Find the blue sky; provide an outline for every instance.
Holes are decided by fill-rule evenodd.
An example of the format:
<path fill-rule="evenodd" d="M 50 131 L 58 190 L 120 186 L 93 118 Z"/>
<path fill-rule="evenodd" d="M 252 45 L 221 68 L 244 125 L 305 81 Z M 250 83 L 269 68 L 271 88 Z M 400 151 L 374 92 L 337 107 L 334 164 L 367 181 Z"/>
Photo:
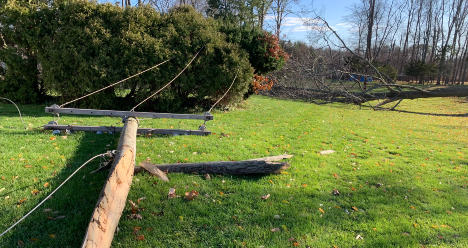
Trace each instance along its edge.
<path fill-rule="evenodd" d="M 299 2 L 298 6 L 294 6 L 293 10 L 298 12 L 302 9 L 310 10 L 314 9 L 325 18 L 325 19 L 331 26 L 334 29 L 344 38 L 346 38 L 347 31 L 346 22 L 342 17 L 348 14 L 347 8 L 352 4 L 357 2 L 360 0 L 298 0 Z M 300 41 L 308 42 L 307 37 L 308 32 L 311 32 L 303 24 L 304 18 L 311 17 L 313 16 L 312 12 L 309 16 L 304 16 L 302 19 L 294 15 L 288 15 L 284 23 L 281 33 L 287 36 L 283 40 Z M 100 2 L 108 2 L 112 3 L 121 2 L 121 0 L 97 0 Z M 139 0 L 131 0 L 133 7 Z M 264 28 L 268 29 L 266 26 Z"/>
<path fill-rule="evenodd" d="M 359 2 L 357 0 L 301 0 L 299 5 L 304 7 L 306 9 L 315 9 L 319 14 L 323 16 L 333 29 L 334 29 L 342 36 L 346 37 L 347 31 L 347 24 L 343 17 L 348 14 L 348 8 L 351 4 Z M 289 15 L 286 19 L 282 31 L 286 36 L 285 40 L 298 41 L 303 41 L 307 42 L 307 35 L 309 31 L 306 26 L 303 25 L 303 19 L 297 17 L 293 15 Z M 295 7 L 294 9 L 295 11 L 300 10 L 300 7 Z M 313 16 L 312 12 L 309 17 Z"/>

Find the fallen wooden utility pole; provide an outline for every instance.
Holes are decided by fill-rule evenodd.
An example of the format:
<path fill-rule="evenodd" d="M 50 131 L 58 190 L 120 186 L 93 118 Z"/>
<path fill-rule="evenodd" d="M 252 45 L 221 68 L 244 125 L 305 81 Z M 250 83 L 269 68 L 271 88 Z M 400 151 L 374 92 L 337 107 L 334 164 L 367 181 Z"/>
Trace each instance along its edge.
<path fill-rule="evenodd" d="M 106 247 L 110 247 L 117 226 L 125 205 L 127 196 L 130 188 L 134 172 L 136 149 L 136 137 L 138 126 L 138 119 L 129 116 L 125 121 L 119 143 L 118 149 L 111 168 L 109 174 L 107 181 L 102 189 L 97 203 L 91 218 L 83 243 L 82 248 Z"/>

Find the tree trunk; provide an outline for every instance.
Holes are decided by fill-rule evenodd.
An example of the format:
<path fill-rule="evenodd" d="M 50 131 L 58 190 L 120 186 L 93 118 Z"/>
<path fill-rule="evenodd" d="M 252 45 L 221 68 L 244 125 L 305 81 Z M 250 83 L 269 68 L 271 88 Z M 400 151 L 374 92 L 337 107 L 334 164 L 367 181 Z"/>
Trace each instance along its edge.
<path fill-rule="evenodd" d="M 117 226 L 125 205 L 127 196 L 130 188 L 134 172 L 135 157 L 136 151 L 136 135 L 138 127 L 138 120 L 130 116 L 125 122 L 122 133 L 120 137 L 118 149 L 106 183 L 101 191 L 99 198 L 89 224 L 82 247 L 84 248 L 105 247 L 110 247 Z"/>
<path fill-rule="evenodd" d="M 370 5 L 369 8 L 368 21 L 367 40 L 366 47 L 366 51 L 365 55 L 367 60 L 372 62 L 372 54 L 371 50 L 372 34 L 374 23 L 374 16 L 375 4 L 376 0 L 371 0 L 369 1 Z"/>

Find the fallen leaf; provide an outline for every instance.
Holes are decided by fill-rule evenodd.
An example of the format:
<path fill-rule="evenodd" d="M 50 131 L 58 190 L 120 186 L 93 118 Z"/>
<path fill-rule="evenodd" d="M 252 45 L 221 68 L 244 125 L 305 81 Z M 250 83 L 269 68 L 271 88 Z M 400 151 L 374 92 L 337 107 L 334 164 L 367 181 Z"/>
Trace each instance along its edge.
<path fill-rule="evenodd" d="M 219 192 L 220 195 L 224 195 L 224 193 L 220 191 Z"/>
<path fill-rule="evenodd" d="M 292 237 L 288 239 L 288 241 L 292 241 L 296 240 Z"/>
<path fill-rule="evenodd" d="M 56 218 L 49 216 L 48 215 L 47 219 L 54 220 Z"/>
<path fill-rule="evenodd" d="M 35 238 L 31 238 L 30 241 L 35 242 L 39 242 L 42 240 Z"/>
<path fill-rule="evenodd" d="M 18 203 L 16 204 L 20 205 L 25 201 L 26 201 L 27 198 L 23 198 L 22 200 L 18 201 Z"/>
<path fill-rule="evenodd" d="M 57 138 L 55 137 L 50 137 L 50 140 L 55 140 Z"/>
<path fill-rule="evenodd" d="M 434 225 L 432 226 L 430 227 L 432 228 L 440 228 L 438 226 Z"/>
<path fill-rule="evenodd" d="M 333 189 L 333 190 L 332 194 L 337 196 L 338 195 L 341 193 L 336 189 Z"/>
<path fill-rule="evenodd" d="M 284 200 L 281 202 L 288 204 L 290 204 L 288 201 Z"/>
<path fill-rule="evenodd" d="M 333 173 L 333 176 L 338 179 L 339 176 L 335 173 Z"/>
<path fill-rule="evenodd" d="M 204 176 L 206 180 L 210 180 L 211 178 L 209 174 L 205 174 Z"/>
<path fill-rule="evenodd" d="M 139 204 L 140 202 L 141 201 L 146 199 L 146 197 L 140 197 L 137 201 Z"/>
<path fill-rule="evenodd" d="M 189 192 L 186 192 L 185 195 L 185 199 L 189 201 L 194 200 L 194 198 L 198 197 L 199 194 L 200 193 L 194 190 L 193 190 Z"/>
<path fill-rule="evenodd" d="M 45 182 L 44 187 L 47 187 L 51 184 L 47 183 L 46 183 Z"/>
<path fill-rule="evenodd" d="M 31 168 L 33 166 L 29 165 L 25 165 L 25 168 Z"/>
<path fill-rule="evenodd" d="M 137 236 L 134 238 L 140 241 L 146 240 L 145 239 L 144 235 L 138 235 L 140 236 Z"/>
<path fill-rule="evenodd" d="M 267 200 L 270 196 L 270 194 L 266 194 L 268 195 L 261 196 L 262 201 L 263 200 Z"/>
<path fill-rule="evenodd" d="M 410 208 L 415 209 L 415 207 L 414 206 L 410 206 Z"/>
<path fill-rule="evenodd" d="M 319 208 L 319 211 L 324 214 L 326 212 L 321 208 Z"/>
<path fill-rule="evenodd" d="M 283 231 L 288 232 L 288 228 L 284 225 L 282 225 L 282 227 Z"/>
<path fill-rule="evenodd" d="M 278 228 L 274 228 L 269 230 L 272 232 L 278 232 L 282 231 Z"/>
<path fill-rule="evenodd" d="M 299 246 L 300 244 L 295 242 L 294 244 L 293 242 L 293 246 Z"/>
<path fill-rule="evenodd" d="M 135 234 L 139 232 L 140 229 L 141 231 L 141 227 L 134 227 L 133 230 L 133 234 Z"/>
<path fill-rule="evenodd" d="M 35 189 L 31 191 L 31 193 L 33 196 L 38 194 L 41 192 L 39 190 Z"/>
<path fill-rule="evenodd" d="M 176 197 L 175 190 L 174 188 L 171 188 L 169 189 L 168 198 L 171 199 L 173 198 Z"/>
<path fill-rule="evenodd" d="M 49 234 L 50 239 L 51 238 L 54 238 L 55 240 L 56 236 L 55 234 Z"/>
<path fill-rule="evenodd" d="M 352 188 L 351 189 L 351 190 L 356 191 L 358 189 Z"/>
<path fill-rule="evenodd" d="M 0 191 L 1 193 L 4 189 L 5 191 L 5 188 L 1 188 Z"/>
<path fill-rule="evenodd" d="M 437 235 L 439 239 L 443 239 L 444 238 L 440 235 Z"/>
<path fill-rule="evenodd" d="M 18 243 L 17 241 L 19 247 L 23 247 L 25 245 L 23 241 L 19 240 L 18 239 Z"/>
<path fill-rule="evenodd" d="M 43 212 L 44 213 L 52 212 L 52 209 L 44 209 Z"/>
<path fill-rule="evenodd" d="M 355 211 L 359 211 L 358 208 L 354 207 L 351 208 Z"/>
<path fill-rule="evenodd" d="M 319 152 L 319 154 L 324 155 L 331 154 L 335 152 L 334 150 L 323 150 Z"/>

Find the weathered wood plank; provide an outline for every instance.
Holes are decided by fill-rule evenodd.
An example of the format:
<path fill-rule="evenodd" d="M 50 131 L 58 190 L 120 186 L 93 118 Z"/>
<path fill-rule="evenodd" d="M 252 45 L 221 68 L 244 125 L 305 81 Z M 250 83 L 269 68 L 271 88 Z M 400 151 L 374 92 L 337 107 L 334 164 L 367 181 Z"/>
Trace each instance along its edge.
<path fill-rule="evenodd" d="M 118 223 L 123 211 L 131 184 L 134 172 L 136 148 L 136 135 L 138 127 L 138 122 L 135 118 L 129 117 L 126 121 L 123 128 L 114 162 L 110 170 L 108 178 L 101 192 L 97 203 L 93 213 L 83 242 L 82 247 L 91 248 L 100 247 L 98 248 L 110 247 Z"/>
<path fill-rule="evenodd" d="M 44 125 L 44 130 L 59 130 L 82 131 L 90 131 L 97 132 L 95 131 L 108 132 L 113 132 L 115 133 L 122 132 L 122 127 L 95 126 L 89 126 L 67 125 Z M 137 133 L 141 134 L 141 133 L 164 134 L 192 135 L 207 135 L 211 134 L 211 131 L 191 130 L 169 129 L 162 129 L 142 128 L 138 128 Z"/>
<path fill-rule="evenodd" d="M 288 159 L 293 157 L 293 155 L 286 155 L 287 154 L 283 155 L 274 156 L 259 158 L 247 160 L 250 161 L 267 161 L 271 162 L 275 161 L 279 161 L 283 159 Z"/>
<path fill-rule="evenodd" d="M 181 114 L 165 113 L 141 112 L 122 111 L 110 110 L 83 109 L 71 108 L 62 108 L 46 107 L 45 110 L 46 113 L 56 113 L 69 114 L 92 115 L 111 116 L 115 116 L 126 117 L 124 116 L 133 117 L 140 117 L 159 118 L 188 119 L 211 120 L 213 120 L 213 116 L 209 113 L 202 115 Z"/>
<path fill-rule="evenodd" d="M 148 164 L 155 166 L 162 171 L 171 173 L 172 172 L 193 173 L 191 172 L 202 173 L 238 174 L 236 175 L 245 174 L 264 174 L 275 173 L 290 166 L 288 163 L 280 162 L 257 161 L 253 160 L 245 160 L 243 161 L 218 161 L 212 162 L 190 163 L 164 164 L 152 164 L 148 162 L 141 162 L 140 165 L 145 166 Z"/>
<path fill-rule="evenodd" d="M 156 165 L 149 163 L 140 163 L 141 167 L 142 167 L 146 170 L 153 175 L 157 176 L 159 178 L 164 181 L 169 181 L 168 177 L 165 174 L 165 173 L 160 170 Z"/>

